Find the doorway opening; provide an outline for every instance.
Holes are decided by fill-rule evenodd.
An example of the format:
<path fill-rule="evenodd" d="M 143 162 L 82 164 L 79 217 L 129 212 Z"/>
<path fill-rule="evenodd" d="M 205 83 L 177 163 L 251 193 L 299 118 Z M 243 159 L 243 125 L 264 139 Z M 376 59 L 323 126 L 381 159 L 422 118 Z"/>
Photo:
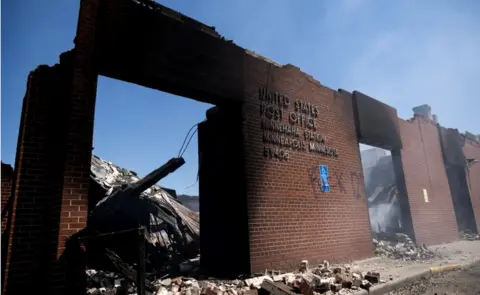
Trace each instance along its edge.
<path fill-rule="evenodd" d="M 132 269 L 143 273 L 145 279 L 150 282 L 165 274 L 179 275 L 185 272 L 193 273 L 199 268 L 200 240 L 199 149 L 197 132 L 200 124 L 206 121 L 206 112 L 212 105 L 117 80 L 99 76 L 97 91 L 89 198 L 89 214 L 86 230 L 80 235 L 87 249 L 87 286 L 100 288 L 96 282 L 112 279 L 107 276 L 108 272 L 115 272 L 128 283 L 130 288 L 140 288 L 140 284 L 133 284 L 138 278 L 129 276 L 129 271 L 119 273 L 119 269 Z"/>
<path fill-rule="evenodd" d="M 408 198 L 406 190 L 400 154 L 400 150 L 395 150 L 391 151 L 376 147 L 360 144 L 360 150 L 368 208 L 369 212 L 369 217 L 375 248 L 375 254 L 377 255 L 403 259 L 423 259 L 432 257 L 435 254 L 422 245 L 415 245 L 415 240 Z"/>
<path fill-rule="evenodd" d="M 368 205 L 370 222 L 371 228 L 373 233 L 377 234 L 394 233 L 401 232 L 403 227 L 402 218 L 398 198 L 398 191 L 395 177 L 391 152 L 387 150 L 375 147 L 364 145 L 360 145 L 363 174 Z"/>
<path fill-rule="evenodd" d="M 92 153 L 121 167 L 133 171 L 140 177 L 146 175 L 172 158 L 181 154 L 186 163 L 180 168 L 160 181 L 162 187 L 179 200 L 186 200 L 186 206 L 198 213 L 198 140 L 197 125 L 206 120 L 206 113 L 213 105 L 178 96 L 165 92 L 110 78 L 99 76 L 95 114 L 95 121 L 93 147 Z"/>

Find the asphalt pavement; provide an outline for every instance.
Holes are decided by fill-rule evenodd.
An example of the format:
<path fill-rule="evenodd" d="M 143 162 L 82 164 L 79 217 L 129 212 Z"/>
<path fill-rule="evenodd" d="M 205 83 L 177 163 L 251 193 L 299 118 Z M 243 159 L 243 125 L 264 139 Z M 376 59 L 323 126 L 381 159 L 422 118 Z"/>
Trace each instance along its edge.
<path fill-rule="evenodd" d="M 471 268 L 447 272 L 434 275 L 430 279 L 418 281 L 393 292 L 387 293 L 390 295 L 442 295 L 446 294 L 469 295 L 480 295 L 480 265 L 477 264 Z"/>

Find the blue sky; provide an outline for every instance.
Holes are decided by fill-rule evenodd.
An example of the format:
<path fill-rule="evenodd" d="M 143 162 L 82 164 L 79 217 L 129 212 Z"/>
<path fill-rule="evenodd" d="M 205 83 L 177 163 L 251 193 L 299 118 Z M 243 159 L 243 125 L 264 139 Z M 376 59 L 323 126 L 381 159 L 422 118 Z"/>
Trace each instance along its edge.
<path fill-rule="evenodd" d="M 413 106 L 429 103 L 443 125 L 480 134 L 480 98 L 477 90 L 480 79 L 480 0 L 404 0 L 400 1 L 362 0 L 289 0 L 226 0 L 178 1 L 157 1 L 214 27 L 223 35 L 242 47 L 251 49 L 282 64 L 291 63 L 312 75 L 323 84 L 335 89 L 359 90 L 396 108 L 401 118 L 411 118 Z M 98 86 L 94 140 L 95 154 L 144 175 L 177 154 L 186 133 L 192 125 L 204 119 L 209 105 L 100 76 Z M 1 155 L 4 162 L 13 163 L 22 101 L 28 73 L 40 64 L 55 64 L 60 53 L 72 48 L 78 14 L 79 1 L 63 0 L 3 0 L 2 5 L 2 56 Z M 181 193 L 196 194 L 199 188 L 196 183 L 197 167 L 197 142 L 195 137 L 184 156 L 187 162 L 179 171 L 163 180 L 162 185 L 176 189 Z"/>

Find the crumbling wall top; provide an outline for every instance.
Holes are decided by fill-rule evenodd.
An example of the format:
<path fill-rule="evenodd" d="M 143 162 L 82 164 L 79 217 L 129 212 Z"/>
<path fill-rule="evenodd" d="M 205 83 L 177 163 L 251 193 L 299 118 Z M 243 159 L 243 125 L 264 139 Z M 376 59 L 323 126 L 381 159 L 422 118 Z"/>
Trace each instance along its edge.
<path fill-rule="evenodd" d="M 254 57 L 260 59 L 277 67 L 282 67 L 282 65 L 281 64 L 270 59 L 262 55 L 257 53 L 254 51 L 247 49 L 245 49 L 245 53 Z"/>
<path fill-rule="evenodd" d="M 466 140 L 468 140 L 472 143 L 476 144 L 480 144 L 480 136 L 474 134 L 470 132 L 466 131 L 462 136 L 464 136 Z"/>
<path fill-rule="evenodd" d="M 1 162 L 2 164 L 2 178 L 7 175 L 13 174 L 13 169 L 12 165 Z"/>
<path fill-rule="evenodd" d="M 161 14 L 196 28 L 215 37 L 221 38 L 221 36 L 217 31 L 216 33 L 215 27 L 204 24 L 179 12 L 162 5 L 152 0 L 130 0 L 142 6 L 160 13 Z"/>

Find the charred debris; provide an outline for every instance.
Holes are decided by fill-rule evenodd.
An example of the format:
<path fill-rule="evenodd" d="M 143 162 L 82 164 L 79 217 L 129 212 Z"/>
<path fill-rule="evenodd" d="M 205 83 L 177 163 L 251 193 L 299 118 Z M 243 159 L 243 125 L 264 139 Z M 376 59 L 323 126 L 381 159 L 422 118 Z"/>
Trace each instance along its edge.
<path fill-rule="evenodd" d="M 371 148 L 361 152 L 361 155 L 369 213 L 370 221 L 375 249 L 376 256 L 384 256 L 393 259 L 408 260 L 412 261 L 419 260 L 427 260 L 435 257 L 436 254 L 430 250 L 424 245 L 418 245 L 414 241 L 408 234 L 406 223 L 409 214 L 402 211 L 400 201 L 399 191 L 397 187 L 397 183 L 394 171 L 393 158 L 387 151 L 379 148 Z"/>
<path fill-rule="evenodd" d="M 386 283 L 386 279 L 381 279 L 379 271 L 361 271 L 361 266 L 352 264 L 338 265 L 330 265 L 327 260 L 320 264 L 311 268 L 307 260 L 302 260 L 298 269 L 292 272 L 284 273 L 280 271 L 268 271 L 251 278 L 222 281 L 211 278 L 199 280 L 189 277 L 164 278 L 153 281 L 149 287 L 154 295 L 262 295 L 288 295 L 353 294 L 362 289 L 368 290 L 374 285 Z M 87 294 L 97 295 L 104 294 L 141 294 L 136 286 L 130 285 L 125 280 L 121 280 L 113 273 L 91 271 L 87 271 L 88 281 L 91 286 L 102 285 L 100 288 L 87 288 Z"/>
<path fill-rule="evenodd" d="M 199 213 L 190 211 L 166 190 L 156 183 L 182 166 L 185 162 L 183 158 L 173 158 L 141 179 L 135 173 L 119 167 L 96 156 L 92 156 L 90 200 L 96 205 L 91 207 L 86 227 L 70 239 L 77 239 L 85 250 L 88 270 L 86 274 L 99 272 L 118 273 L 128 281 L 138 283 L 140 274 L 148 292 L 152 281 L 159 277 L 179 275 L 186 270 L 192 272 L 199 262 Z"/>
<path fill-rule="evenodd" d="M 182 204 L 175 192 L 159 186 L 157 182 L 183 165 L 184 161 L 182 157 L 172 159 L 143 178 L 139 178 L 135 172 L 126 170 L 96 156 L 92 156 L 90 201 L 94 199 L 86 228 L 71 238 L 80 240 L 85 248 L 87 263 L 87 294 L 145 294 L 168 295 L 256 295 L 260 293 L 278 295 L 348 294 L 363 289 L 368 290 L 372 285 L 384 283 L 377 270 L 365 271 L 349 265 L 341 265 L 331 266 L 327 261 L 313 268 L 308 268 L 308 261 L 302 261 L 298 270 L 287 273 L 267 269 L 264 274 L 257 274 L 253 277 L 239 277 L 234 280 L 219 280 L 203 276 L 200 272 L 199 242 L 200 238 L 199 221 L 199 213 L 192 211 Z M 375 255 L 400 260 L 430 260 L 439 254 L 422 245 L 416 245 L 408 235 L 399 232 L 387 234 L 384 228 L 374 232 Z M 395 186 L 389 185 L 371 195 L 370 203 L 395 203 L 396 195 Z M 478 235 L 465 234 L 463 238 L 471 240 L 478 239 Z M 391 229 L 393 222 L 387 222 L 387 229 Z"/>

